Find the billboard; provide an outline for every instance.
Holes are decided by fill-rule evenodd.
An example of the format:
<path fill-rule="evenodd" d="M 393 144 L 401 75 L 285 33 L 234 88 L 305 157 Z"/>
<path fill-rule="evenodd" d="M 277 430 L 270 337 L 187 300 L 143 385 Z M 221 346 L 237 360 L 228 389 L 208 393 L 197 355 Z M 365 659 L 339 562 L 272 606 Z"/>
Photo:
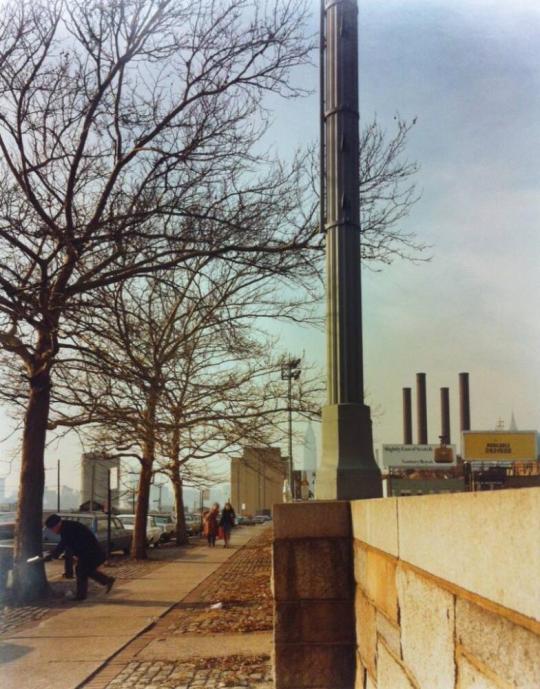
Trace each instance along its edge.
<path fill-rule="evenodd" d="M 387 468 L 395 467 L 408 468 L 442 468 L 454 465 L 456 464 L 456 449 L 454 445 L 446 446 L 442 453 L 443 448 L 438 444 L 415 445 L 393 444 L 386 444 L 382 446 L 382 458 L 383 466 Z M 435 460 L 436 454 L 439 461 Z"/>
<path fill-rule="evenodd" d="M 465 431 L 463 435 L 463 458 L 467 461 L 499 462 L 504 461 L 535 461 L 537 457 L 537 433 L 533 431 Z"/>

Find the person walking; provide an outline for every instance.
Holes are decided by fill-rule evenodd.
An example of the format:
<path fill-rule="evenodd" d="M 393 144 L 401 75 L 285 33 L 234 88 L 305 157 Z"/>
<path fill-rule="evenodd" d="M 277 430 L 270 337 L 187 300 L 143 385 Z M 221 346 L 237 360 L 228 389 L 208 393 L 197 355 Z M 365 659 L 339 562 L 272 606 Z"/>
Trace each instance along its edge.
<path fill-rule="evenodd" d="M 230 542 L 231 532 L 235 524 L 236 514 L 229 500 L 224 505 L 219 523 L 219 526 L 223 529 L 224 541 L 224 547 L 228 547 Z"/>
<path fill-rule="evenodd" d="M 99 571 L 98 567 L 105 562 L 106 557 L 93 532 L 87 527 L 76 521 L 62 519 L 59 515 L 53 514 L 46 519 L 45 526 L 52 532 L 60 536 L 60 542 L 43 560 L 48 561 L 59 558 L 64 551 L 68 550 L 78 559 L 75 571 L 76 577 L 76 591 L 75 600 L 86 600 L 88 589 L 88 579 L 92 578 L 106 588 L 107 593 L 110 591 L 115 581 L 115 577 L 110 577 Z"/>
<path fill-rule="evenodd" d="M 205 534 L 207 537 L 209 547 L 215 547 L 215 544 L 218 533 L 219 525 L 219 503 L 214 503 L 210 511 L 206 513 L 205 518 Z"/>

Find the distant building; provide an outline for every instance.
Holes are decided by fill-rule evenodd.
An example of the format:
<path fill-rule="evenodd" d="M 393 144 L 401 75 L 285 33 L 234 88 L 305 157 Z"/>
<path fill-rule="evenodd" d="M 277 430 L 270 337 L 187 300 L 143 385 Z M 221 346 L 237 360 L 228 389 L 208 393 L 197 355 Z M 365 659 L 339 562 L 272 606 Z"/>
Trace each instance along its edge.
<path fill-rule="evenodd" d="M 109 469 L 115 469 L 120 473 L 120 460 L 117 458 L 108 458 L 105 454 L 94 452 L 82 454 L 81 481 L 81 504 L 92 501 L 106 507 L 107 501 L 108 473 Z M 119 490 L 114 488 L 111 492 L 111 503 L 114 508 L 119 508 Z"/>
<path fill-rule="evenodd" d="M 238 514 L 249 514 L 253 515 L 265 511 L 271 511 L 274 504 L 283 503 L 283 486 L 287 473 L 287 463 L 286 458 L 282 457 L 280 448 L 245 447 L 242 456 L 231 460 L 231 501 Z"/>
<path fill-rule="evenodd" d="M 303 459 L 303 463 L 301 467 L 302 470 L 308 472 L 316 472 L 317 468 L 317 447 L 315 434 L 310 420 L 304 436 Z"/>

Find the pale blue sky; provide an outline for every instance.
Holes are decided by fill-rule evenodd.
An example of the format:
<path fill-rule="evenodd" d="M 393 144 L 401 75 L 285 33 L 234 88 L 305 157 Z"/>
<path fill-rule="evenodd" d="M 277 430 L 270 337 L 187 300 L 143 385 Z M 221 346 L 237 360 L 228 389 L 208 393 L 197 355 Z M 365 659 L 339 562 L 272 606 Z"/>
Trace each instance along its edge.
<path fill-rule="evenodd" d="M 375 442 L 401 442 L 401 387 L 415 385 L 415 372 L 427 372 L 430 441 L 436 442 L 439 431 L 439 387 L 450 386 L 453 441 L 458 440 L 458 372 L 470 371 L 472 423 L 476 429 L 493 428 L 500 416 L 507 424 L 513 409 L 519 429 L 540 429 L 539 296 L 540 136 L 540 4 L 536 1 L 436 0 L 360 0 L 360 111 L 364 121 L 376 116 L 391 131 L 395 112 L 419 120 L 409 138 L 408 157 L 422 165 L 417 179 L 423 195 L 403 228 L 416 231 L 420 240 L 432 245 L 433 261 L 418 266 L 401 261 L 376 273 L 364 270 L 364 297 L 365 377 L 371 403 L 384 411 L 374 422 Z M 315 142 L 319 132 L 317 94 L 291 103 L 271 103 L 277 110 L 270 140 L 284 156 L 292 148 Z M 324 335 L 306 330 L 283 328 L 282 348 L 324 363 Z M 296 75 L 299 82 L 316 90 L 319 81 L 315 66 Z M 48 464 L 52 467 L 58 455 L 78 461 L 74 444 L 49 453 Z M 318 31 L 318 2 L 313 2 L 312 31 Z M 67 476 L 76 488 L 78 483 L 75 469 Z"/>

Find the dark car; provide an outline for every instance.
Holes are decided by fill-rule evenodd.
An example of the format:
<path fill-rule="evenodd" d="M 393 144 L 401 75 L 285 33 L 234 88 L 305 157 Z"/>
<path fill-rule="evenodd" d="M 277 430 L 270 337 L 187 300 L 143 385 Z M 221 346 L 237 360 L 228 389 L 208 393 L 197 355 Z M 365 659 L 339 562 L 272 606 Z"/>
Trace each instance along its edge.
<path fill-rule="evenodd" d="M 64 513 L 60 512 L 59 516 L 65 520 L 77 521 L 88 527 L 95 535 L 102 548 L 106 551 L 107 547 L 108 523 L 108 518 L 107 514 L 100 512 L 84 512 Z M 127 554 L 130 550 L 132 534 L 126 530 L 119 518 L 111 514 L 111 539 L 109 552 L 120 550 Z M 47 529 L 44 529 L 44 549 L 51 549 L 58 543 L 60 539 L 59 535 L 54 534 Z"/>

